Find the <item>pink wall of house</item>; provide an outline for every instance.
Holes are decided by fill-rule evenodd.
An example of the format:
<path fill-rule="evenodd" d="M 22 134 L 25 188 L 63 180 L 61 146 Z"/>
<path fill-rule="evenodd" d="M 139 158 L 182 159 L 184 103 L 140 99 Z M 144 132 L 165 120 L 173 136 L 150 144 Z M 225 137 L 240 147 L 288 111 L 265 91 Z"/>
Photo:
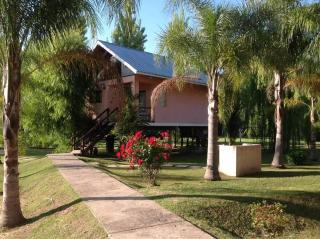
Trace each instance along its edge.
<path fill-rule="evenodd" d="M 154 124 L 177 125 L 207 125 L 207 88 L 203 86 L 191 84 L 185 84 L 185 85 L 182 91 L 173 90 L 167 93 L 165 97 L 165 104 L 159 101 L 156 105 L 154 111 Z M 132 91 L 136 96 L 141 91 L 146 91 L 146 107 L 151 107 L 151 94 L 155 87 L 163 81 L 163 78 L 160 78 L 142 75 L 123 77 L 123 83 L 131 84 Z M 103 80 L 100 85 L 104 84 L 104 88 L 102 87 L 102 102 L 94 105 L 96 113 L 98 114 L 107 108 L 113 109 L 120 106 L 121 98 L 116 87 L 111 83 Z"/>
<path fill-rule="evenodd" d="M 108 108 L 112 110 L 118 107 L 119 108 L 121 101 L 121 92 L 118 87 L 113 80 L 110 80 L 106 81 L 99 81 L 98 85 L 102 92 L 102 98 L 101 103 L 96 103 L 94 104 L 95 112 L 98 116 L 101 112 Z M 123 82 L 126 83 L 130 83 L 134 82 L 135 78 L 135 76 L 129 76 L 123 78 Z"/>
<path fill-rule="evenodd" d="M 166 96 L 166 104 L 161 104 L 161 102 L 158 102 L 155 108 L 154 113 L 154 118 L 156 123 L 171 123 L 192 124 L 196 125 L 207 124 L 207 104 L 207 90 L 205 86 L 194 85 L 190 84 L 186 84 L 181 91 L 176 90 L 168 92 Z"/>
<path fill-rule="evenodd" d="M 179 124 L 184 125 L 190 124 L 191 125 L 207 125 L 207 87 L 199 85 L 191 84 L 186 84 L 182 91 L 175 90 L 169 91 L 165 97 L 165 103 L 159 101 L 156 105 L 154 111 L 154 123 L 174 124 L 175 125 Z M 135 78 L 139 80 L 139 90 L 146 90 L 147 100 L 147 107 L 151 107 L 151 94 L 155 87 L 163 81 L 163 79 L 154 77 L 150 77 L 139 75 Z"/>

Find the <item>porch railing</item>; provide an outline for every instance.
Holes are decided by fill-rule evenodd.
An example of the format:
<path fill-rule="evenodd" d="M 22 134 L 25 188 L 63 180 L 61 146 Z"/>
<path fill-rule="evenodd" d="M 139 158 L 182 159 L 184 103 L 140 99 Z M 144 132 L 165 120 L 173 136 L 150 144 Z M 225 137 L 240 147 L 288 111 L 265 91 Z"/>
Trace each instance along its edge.
<path fill-rule="evenodd" d="M 138 115 L 140 118 L 141 119 L 148 122 L 151 122 L 151 107 L 139 107 Z"/>

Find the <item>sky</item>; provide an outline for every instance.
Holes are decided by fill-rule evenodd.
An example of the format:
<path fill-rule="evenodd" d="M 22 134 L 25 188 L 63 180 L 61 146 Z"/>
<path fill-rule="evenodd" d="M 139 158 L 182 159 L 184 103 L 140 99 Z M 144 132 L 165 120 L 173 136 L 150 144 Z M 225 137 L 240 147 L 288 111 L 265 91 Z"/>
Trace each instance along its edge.
<path fill-rule="evenodd" d="M 166 4 L 167 0 L 141 0 L 141 2 L 138 19 L 139 17 L 141 20 L 141 26 L 145 28 L 145 32 L 147 36 L 147 41 L 145 44 L 145 51 L 155 53 L 157 52 L 158 37 L 161 32 L 161 29 L 165 29 L 166 25 L 169 23 L 172 14 L 165 9 Z M 108 25 L 105 18 L 101 17 L 102 26 L 101 27 L 97 34 L 97 39 L 111 42 L 111 35 L 114 28 L 114 23 Z M 88 34 L 88 39 L 91 39 L 90 44 L 94 44 L 95 40 Z M 235 2 L 238 0 L 220 0 L 220 2 Z"/>
<path fill-rule="evenodd" d="M 145 28 L 145 33 L 147 36 L 147 41 L 145 44 L 145 51 L 152 52 L 156 52 L 157 43 L 157 39 L 159 34 L 163 28 L 167 25 L 171 18 L 171 14 L 165 11 L 166 0 L 142 0 L 138 16 L 141 20 L 141 26 Z M 103 23 L 108 21 L 105 18 L 101 17 L 102 26 L 101 27 L 97 34 L 97 39 L 102 40 L 111 41 L 111 37 L 114 27 L 114 23 L 111 24 Z M 88 36 L 89 40 L 92 37 Z M 91 43 L 95 41 L 92 39 Z"/>
<path fill-rule="evenodd" d="M 142 27 L 145 27 L 145 32 L 147 36 L 147 41 L 145 44 L 145 51 L 155 53 L 157 52 L 158 37 L 161 32 L 161 29 L 165 29 L 171 18 L 171 13 L 166 11 L 165 7 L 167 0 L 141 0 L 141 4 L 139 12 L 139 18 L 141 19 L 141 23 Z M 93 46 L 96 39 L 112 42 L 111 41 L 111 35 L 114 28 L 114 24 L 108 24 L 106 19 L 101 16 L 101 28 L 98 32 L 95 40 L 88 33 L 87 37 L 89 40 L 89 45 Z M 236 4 L 241 2 L 241 0 L 215 0 L 216 4 L 225 4 L 227 5 L 232 4 Z M 312 2 L 316 0 L 305 0 L 305 2 Z"/>

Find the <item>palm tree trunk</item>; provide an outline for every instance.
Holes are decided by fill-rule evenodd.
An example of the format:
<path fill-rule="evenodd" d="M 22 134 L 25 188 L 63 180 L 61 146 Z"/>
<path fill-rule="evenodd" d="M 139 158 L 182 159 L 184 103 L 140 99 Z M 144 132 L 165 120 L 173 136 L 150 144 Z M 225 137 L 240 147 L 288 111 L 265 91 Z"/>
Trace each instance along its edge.
<path fill-rule="evenodd" d="M 274 72 L 274 79 L 275 91 L 274 93 L 276 106 L 275 113 L 276 136 L 275 146 L 275 150 L 273 158 L 272 165 L 274 167 L 280 168 L 284 167 L 283 162 L 283 127 L 284 105 L 284 83 L 285 79 L 283 75 L 284 74 L 279 73 L 280 72 Z"/>
<path fill-rule="evenodd" d="M 5 152 L 4 162 L 3 199 L 0 222 L 1 226 L 8 227 L 12 227 L 20 224 L 25 220 L 22 213 L 20 204 L 19 185 L 18 156 L 18 139 L 19 121 L 20 99 L 21 69 L 20 55 L 14 52 L 15 47 L 9 47 L 9 53 L 8 62 L 4 64 L 3 71 L 4 100 L 3 119 L 4 154 Z"/>
<path fill-rule="evenodd" d="M 310 115 L 310 142 L 309 155 L 309 159 L 312 160 L 317 160 L 316 143 L 316 138 L 315 121 L 315 97 L 311 97 Z"/>
<path fill-rule="evenodd" d="M 214 181 L 221 180 L 218 169 L 219 163 L 218 137 L 218 93 L 217 88 L 218 80 L 219 76 L 217 71 L 216 71 L 211 82 L 213 83 L 208 86 L 208 137 L 207 160 L 207 165 L 204 177 L 204 179 Z"/>

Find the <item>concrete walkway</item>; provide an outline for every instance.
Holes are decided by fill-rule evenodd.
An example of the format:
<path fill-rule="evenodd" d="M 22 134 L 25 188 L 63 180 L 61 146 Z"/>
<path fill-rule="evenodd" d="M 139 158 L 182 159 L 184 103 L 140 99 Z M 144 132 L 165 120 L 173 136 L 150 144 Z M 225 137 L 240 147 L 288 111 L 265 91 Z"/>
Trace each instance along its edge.
<path fill-rule="evenodd" d="M 57 154 L 55 155 L 48 155 L 63 176 L 71 185 L 89 207 L 95 217 L 102 223 L 111 239 L 205 239 L 214 238 L 183 219 L 163 208 L 155 202 L 145 197 L 140 193 L 127 186 L 101 171 L 92 167 L 81 161 L 71 154 Z"/>

